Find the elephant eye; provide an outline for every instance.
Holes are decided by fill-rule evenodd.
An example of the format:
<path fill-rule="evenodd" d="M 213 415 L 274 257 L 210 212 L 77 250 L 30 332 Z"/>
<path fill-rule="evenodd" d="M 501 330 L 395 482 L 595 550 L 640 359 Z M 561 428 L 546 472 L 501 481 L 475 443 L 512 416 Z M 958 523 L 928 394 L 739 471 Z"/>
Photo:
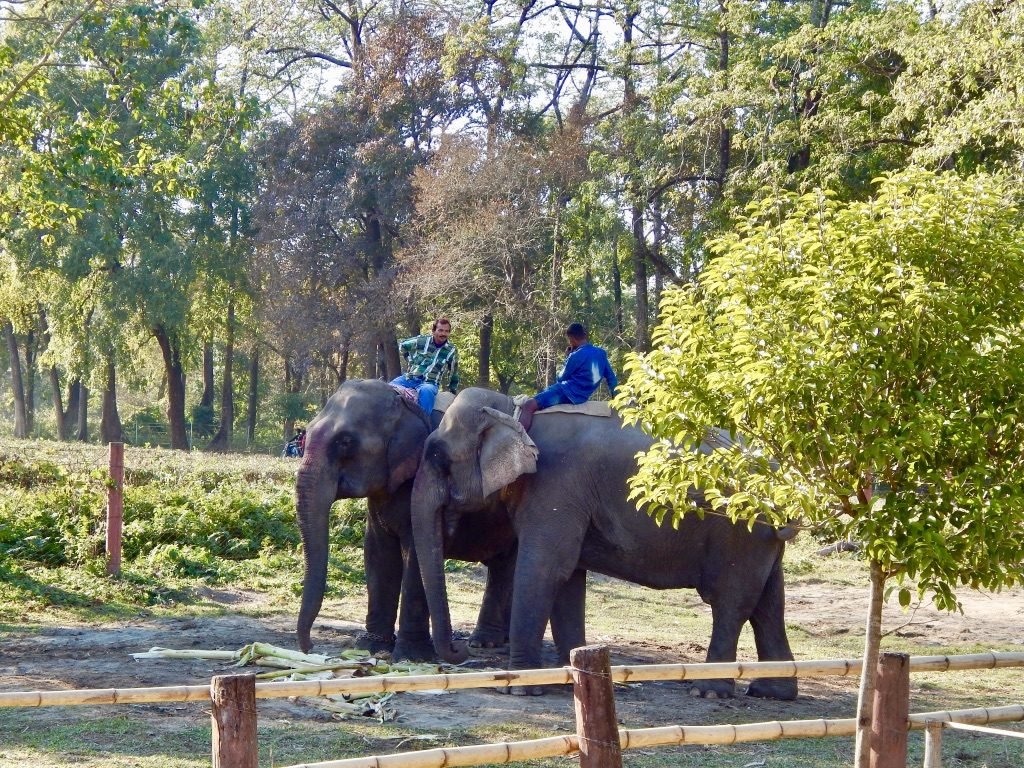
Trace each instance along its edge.
<path fill-rule="evenodd" d="M 449 461 L 447 454 L 443 447 L 438 445 L 434 445 L 428 450 L 427 459 L 436 466 L 440 468 L 447 468 Z"/>
<path fill-rule="evenodd" d="M 352 455 L 358 450 L 358 441 L 355 435 L 347 432 L 343 432 L 338 434 L 334 441 L 334 447 L 336 454 L 340 457 L 347 457 Z"/>

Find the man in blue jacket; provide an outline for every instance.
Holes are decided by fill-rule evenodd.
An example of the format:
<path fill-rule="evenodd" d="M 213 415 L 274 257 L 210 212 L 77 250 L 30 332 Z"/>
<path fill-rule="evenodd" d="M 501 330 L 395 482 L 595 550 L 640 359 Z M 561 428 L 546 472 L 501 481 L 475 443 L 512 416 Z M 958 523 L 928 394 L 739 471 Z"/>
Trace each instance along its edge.
<path fill-rule="evenodd" d="M 532 424 L 533 415 L 536 411 L 560 404 L 579 404 L 587 401 L 599 386 L 602 378 L 606 380 L 610 391 L 614 396 L 617 385 L 617 378 L 610 365 L 605 350 L 590 343 L 586 329 L 579 323 L 573 323 L 565 330 L 569 346 L 567 358 L 554 384 L 541 391 L 521 406 L 520 422 L 528 431 Z"/>

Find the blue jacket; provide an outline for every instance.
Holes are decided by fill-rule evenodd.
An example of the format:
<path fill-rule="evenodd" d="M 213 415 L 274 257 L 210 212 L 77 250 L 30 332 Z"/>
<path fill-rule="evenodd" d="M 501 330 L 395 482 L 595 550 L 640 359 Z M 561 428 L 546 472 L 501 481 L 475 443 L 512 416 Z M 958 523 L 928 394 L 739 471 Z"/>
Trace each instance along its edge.
<path fill-rule="evenodd" d="M 614 394 L 617 386 L 617 378 L 610 365 L 605 350 L 587 343 L 572 351 L 567 357 L 565 363 L 557 378 L 557 382 L 568 399 L 575 404 L 586 402 L 599 386 L 602 378 L 606 379 L 611 393 Z"/>

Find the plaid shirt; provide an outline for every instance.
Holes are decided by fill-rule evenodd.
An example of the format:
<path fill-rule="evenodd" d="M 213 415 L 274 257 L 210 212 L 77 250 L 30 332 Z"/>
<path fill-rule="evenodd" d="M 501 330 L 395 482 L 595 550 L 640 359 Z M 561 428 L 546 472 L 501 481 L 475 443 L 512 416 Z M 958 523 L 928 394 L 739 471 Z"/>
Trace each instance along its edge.
<path fill-rule="evenodd" d="M 406 363 L 406 376 L 423 379 L 440 387 L 440 382 L 447 369 L 449 380 L 448 389 L 454 393 L 459 385 L 458 354 L 453 342 L 449 341 L 439 347 L 434 343 L 432 334 L 425 334 L 405 339 L 399 343 L 399 350 Z"/>

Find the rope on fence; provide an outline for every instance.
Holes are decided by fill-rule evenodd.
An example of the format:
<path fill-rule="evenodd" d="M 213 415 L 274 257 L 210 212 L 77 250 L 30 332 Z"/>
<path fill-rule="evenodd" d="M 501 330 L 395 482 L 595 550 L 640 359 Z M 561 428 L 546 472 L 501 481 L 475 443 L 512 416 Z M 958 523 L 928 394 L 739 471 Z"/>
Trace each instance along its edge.
<path fill-rule="evenodd" d="M 573 684 L 570 667 L 552 669 L 501 671 L 391 677 L 386 675 L 345 679 L 257 683 L 256 698 L 262 699 L 347 693 L 364 693 L 536 685 Z M 829 660 L 616 666 L 611 668 L 611 679 L 616 682 L 771 677 L 804 677 L 849 676 L 859 674 L 861 660 Z M 209 685 L 153 688 L 103 689 L 61 691 L 0 692 L 0 707 L 23 707 L 114 704 L 210 700 Z M 911 672 L 987 669 L 1024 666 L 1024 653 L 981 653 L 956 656 L 913 656 L 910 661 Z"/>
<path fill-rule="evenodd" d="M 681 745 L 730 745 L 743 742 L 786 739 L 850 736 L 856 732 L 856 718 L 791 721 L 777 721 L 736 725 L 690 726 L 669 726 L 641 729 L 624 729 L 619 731 L 621 749 Z M 574 735 L 534 740 L 475 746 L 444 748 L 294 765 L 288 768 L 445 768 L 520 761 L 530 759 L 571 755 L 579 750 L 578 740 Z M 928 720 L 973 724 L 1024 721 L 1024 706 L 1013 705 L 1004 707 L 910 714 L 908 729 L 924 729 Z"/>

